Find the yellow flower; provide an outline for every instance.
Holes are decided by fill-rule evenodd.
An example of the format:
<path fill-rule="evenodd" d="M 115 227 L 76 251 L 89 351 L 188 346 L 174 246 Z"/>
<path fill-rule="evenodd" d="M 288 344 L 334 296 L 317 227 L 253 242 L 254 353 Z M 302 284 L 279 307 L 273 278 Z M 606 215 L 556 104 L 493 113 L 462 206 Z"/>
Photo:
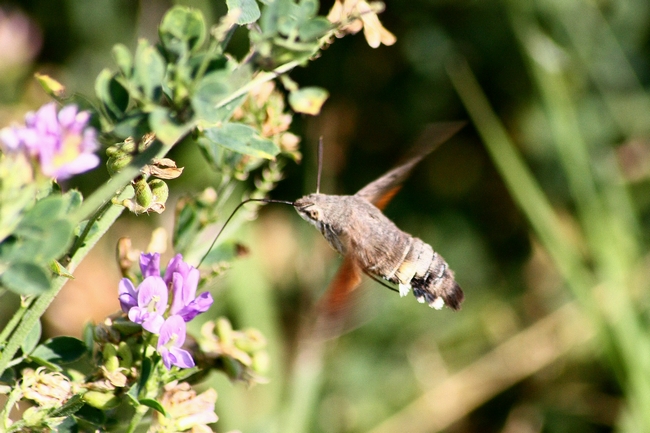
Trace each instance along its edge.
<path fill-rule="evenodd" d="M 380 2 L 373 2 L 369 3 L 364 0 L 344 0 L 342 4 L 341 0 L 336 0 L 327 17 L 329 21 L 340 26 L 338 30 L 337 36 L 341 37 L 346 34 L 355 34 L 363 28 L 365 37 L 369 45 L 373 48 L 377 48 L 381 44 L 388 46 L 392 45 L 396 42 L 396 38 L 391 32 L 384 28 L 376 14 L 383 11 L 384 5 Z"/>

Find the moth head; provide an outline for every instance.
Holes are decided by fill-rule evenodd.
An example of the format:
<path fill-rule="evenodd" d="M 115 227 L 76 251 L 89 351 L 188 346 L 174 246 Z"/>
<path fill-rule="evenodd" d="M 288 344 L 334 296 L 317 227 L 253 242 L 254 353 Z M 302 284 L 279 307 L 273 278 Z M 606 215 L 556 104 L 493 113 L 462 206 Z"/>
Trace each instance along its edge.
<path fill-rule="evenodd" d="M 324 213 L 322 194 L 311 194 L 295 201 L 294 206 L 299 215 L 308 222 L 320 229 L 323 223 Z"/>

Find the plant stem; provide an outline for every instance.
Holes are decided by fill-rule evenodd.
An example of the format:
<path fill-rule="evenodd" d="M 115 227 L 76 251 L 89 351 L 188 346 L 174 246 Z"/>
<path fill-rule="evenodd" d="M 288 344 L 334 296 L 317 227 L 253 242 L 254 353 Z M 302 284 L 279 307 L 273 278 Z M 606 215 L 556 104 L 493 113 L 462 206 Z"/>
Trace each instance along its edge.
<path fill-rule="evenodd" d="M 13 331 L 20 321 L 28 309 L 34 301 L 34 297 L 29 297 L 29 299 L 21 300 L 21 304 L 19 308 L 7 324 L 0 334 L 0 345 L 4 342 Z"/>
<path fill-rule="evenodd" d="M 292 61 L 282 65 L 270 72 L 259 73 L 254 79 L 238 89 L 229 96 L 219 102 L 214 108 L 221 108 L 239 97 L 247 93 L 261 84 L 272 80 L 276 78 L 280 75 L 287 72 L 300 65 L 301 61 Z"/>
<path fill-rule="evenodd" d="M 144 416 L 149 409 L 146 405 L 138 405 L 136 409 L 135 413 L 130 422 L 127 429 L 127 433 L 133 433 L 136 429 L 144 417 Z"/>

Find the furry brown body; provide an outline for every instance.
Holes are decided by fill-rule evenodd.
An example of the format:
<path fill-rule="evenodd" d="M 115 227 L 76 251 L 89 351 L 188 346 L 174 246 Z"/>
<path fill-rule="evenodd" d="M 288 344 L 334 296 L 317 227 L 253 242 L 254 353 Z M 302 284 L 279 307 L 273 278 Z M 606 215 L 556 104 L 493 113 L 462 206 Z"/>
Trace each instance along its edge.
<path fill-rule="evenodd" d="M 363 272 L 381 278 L 397 285 L 401 296 L 405 296 L 411 288 L 417 300 L 438 309 L 445 305 L 458 310 L 463 299 L 463 294 L 445 260 L 423 241 L 402 231 L 374 205 L 357 195 L 341 196 L 318 194 L 312 194 L 295 201 L 295 207 L 303 218 L 318 228 L 330 245 L 341 254 L 359 266 Z"/>
<path fill-rule="evenodd" d="M 464 298 L 463 293 L 446 261 L 425 242 L 402 231 L 381 212 L 398 190 L 412 169 L 420 160 L 462 127 L 462 123 L 436 124 L 427 134 L 434 137 L 431 143 L 413 157 L 369 184 L 353 195 L 329 195 L 317 193 L 304 196 L 293 203 L 294 207 L 303 218 L 319 229 L 330 245 L 345 258 L 339 272 L 333 281 L 325 301 L 325 309 L 330 311 L 339 309 L 346 303 L 350 293 L 357 287 L 361 280 L 361 272 L 383 279 L 398 286 L 400 295 L 405 296 L 412 289 L 417 300 L 439 310 L 445 305 L 458 311 Z"/>

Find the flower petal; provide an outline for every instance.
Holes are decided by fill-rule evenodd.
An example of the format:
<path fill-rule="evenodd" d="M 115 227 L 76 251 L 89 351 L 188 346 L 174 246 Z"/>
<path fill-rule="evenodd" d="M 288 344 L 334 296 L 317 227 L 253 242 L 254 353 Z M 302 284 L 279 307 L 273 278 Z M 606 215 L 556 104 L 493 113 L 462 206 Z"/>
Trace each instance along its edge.
<path fill-rule="evenodd" d="M 197 298 L 193 300 L 187 305 L 180 310 L 177 314 L 182 317 L 185 322 L 189 322 L 190 321 L 199 314 L 204 312 L 209 309 L 213 302 L 213 298 L 209 292 L 202 292 Z"/>
<path fill-rule="evenodd" d="M 132 282 L 127 278 L 123 278 L 120 282 L 118 286 L 118 297 L 123 312 L 128 313 L 131 308 L 137 306 L 137 293 L 135 288 Z"/>
<path fill-rule="evenodd" d="M 142 274 L 144 278 L 152 276 L 160 277 L 160 253 L 149 253 L 145 254 L 140 254 L 140 267 Z"/>
<path fill-rule="evenodd" d="M 169 351 L 172 357 L 172 363 L 177 366 L 183 368 L 190 368 L 195 366 L 195 363 L 190 353 L 186 350 L 177 347 L 173 347 L 169 349 Z"/>

